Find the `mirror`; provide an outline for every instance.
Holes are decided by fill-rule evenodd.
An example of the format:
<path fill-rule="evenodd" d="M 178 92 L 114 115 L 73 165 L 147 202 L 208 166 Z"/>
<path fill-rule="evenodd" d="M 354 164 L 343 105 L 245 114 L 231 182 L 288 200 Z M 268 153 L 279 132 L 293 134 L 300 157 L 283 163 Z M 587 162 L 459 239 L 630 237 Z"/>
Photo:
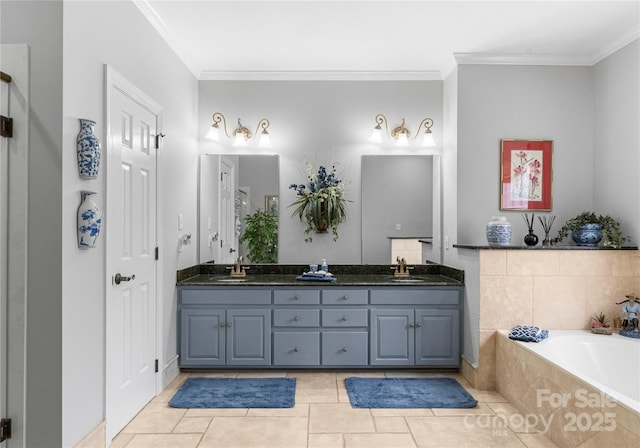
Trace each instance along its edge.
<path fill-rule="evenodd" d="M 378 155 L 363 155 L 362 160 L 362 263 L 371 264 L 382 264 L 395 263 L 396 256 L 404 257 L 409 264 L 424 264 L 426 258 L 422 253 L 423 245 L 419 240 L 429 239 L 433 238 L 433 199 L 434 195 L 433 168 L 433 157 L 424 155 L 400 155 L 396 156 Z"/>
<path fill-rule="evenodd" d="M 245 263 L 253 263 L 248 254 L 248 241 L 239 242 L 247 228 L 247 215 L 254 215 L 259 210 L 275 216 L 277 242 L 277 225 L 279 213 L 279 157 L 271 155 L 234 155 L 204 154 L 200 156 L 199 179 L 199 262 L 233 263 L 238 256 L 242 256 Z"/>

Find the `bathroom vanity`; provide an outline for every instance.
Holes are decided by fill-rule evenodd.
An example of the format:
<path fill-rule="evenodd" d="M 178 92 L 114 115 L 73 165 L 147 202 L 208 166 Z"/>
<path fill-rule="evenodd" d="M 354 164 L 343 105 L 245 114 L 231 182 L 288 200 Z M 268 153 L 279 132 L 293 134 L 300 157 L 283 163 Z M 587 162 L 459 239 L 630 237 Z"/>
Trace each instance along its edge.
<path fill-rule="evenodd" d="M 256 368 L 352 368 L 409 367 L 458 368 L 460 364 L 461 337 L 463 308 L 463 272 L 442 266 L 415 266 L 421 270 L 406 278 L 395 278 L 387 265 L 383 267 L 367 266 L 364 273 L 341 267 L 333 268 L 337 282 L 297 282 L 295 273 L 301 273 L 301 266 L 292 267 L 290 272 L 278 264 L 277 272 L 259 273 L 254 265 L 245 278 L 232 278 L 208 266 L 178 281 L 178 336 L 179 364 L 181 368 Z"/>

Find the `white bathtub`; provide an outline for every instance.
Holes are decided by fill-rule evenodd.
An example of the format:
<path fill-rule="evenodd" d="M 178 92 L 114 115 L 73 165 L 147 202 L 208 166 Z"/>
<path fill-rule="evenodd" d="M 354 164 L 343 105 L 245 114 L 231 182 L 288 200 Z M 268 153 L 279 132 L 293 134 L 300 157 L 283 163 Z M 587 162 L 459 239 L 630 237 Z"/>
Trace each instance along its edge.
<path fill-rule="evenodd" d="M 574 330 L 550 330 L 548 338 L 538 343 L 522 342 L 517 343 L 553 363 L 605 393 L 618 402 L 636 412 L 640 413 L 640 381 L 637 376 L 640 363 L 640 339 L 627 338 L 617 334 L 607 335 L 594 334 L 588 331 Z"/>

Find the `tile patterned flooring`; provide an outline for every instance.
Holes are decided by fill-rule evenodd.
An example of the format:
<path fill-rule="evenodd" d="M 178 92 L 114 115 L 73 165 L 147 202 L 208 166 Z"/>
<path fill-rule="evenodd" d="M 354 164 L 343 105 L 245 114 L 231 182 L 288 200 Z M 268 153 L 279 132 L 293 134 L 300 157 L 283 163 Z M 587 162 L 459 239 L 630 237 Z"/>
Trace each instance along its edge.
<path fill-rule="evenodd" d="M 519 413 L 497 392 L 474 390 L 459 373 L 391 370 L 381 371 L 304 371 L 229 371 L 183 372 L 159 395 L 152 400 L 113 440 L 111 448 L 169 447 L 174 448 L 236 447 L 251 448 L 336 448 L 473 447 L 525 447 L 529 448 L 556 447 L 549 439 L 524 427 L 513 426 L 522 420 L 508 417 Z M 355 409 L 351 407 L 343 380 L 349 376 L 447 376 L 456 378 L 479 403 L 474 409 Z M 167 403 L 188 376 L 241 377 L 270 377 L 283 376 L 296 378 L 296 404 L 292 409 L 179 409 L 169 407 Z"/>

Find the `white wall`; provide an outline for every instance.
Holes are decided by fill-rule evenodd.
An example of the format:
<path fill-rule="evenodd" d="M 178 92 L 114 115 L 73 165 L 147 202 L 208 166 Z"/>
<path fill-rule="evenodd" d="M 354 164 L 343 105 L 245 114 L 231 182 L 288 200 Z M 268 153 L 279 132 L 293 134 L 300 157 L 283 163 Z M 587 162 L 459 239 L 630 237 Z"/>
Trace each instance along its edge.
<path fill-rule="evenodd" d="M 441 142 L 443 125 L 442 120 L 442 81 L 406 81 L 402 82 L 306 81 L 201 81 L 199 92 L 199 128 L 200 150 L 204 153 L 260 153 L 265 151 L 254 146 L 241 151 L 231 147 L 230 141 L 215 143 L 203 138 L 212 124 L 211 117 L 214 112 L 224 112 L 232 131 L 240 116 L 244 125 L 254 131 L 259 119 L 265 117 L 272 122 L 269 130 L 273 147 L 270 152 L 280 155 L 280 220 L 279 261 L 287 263 L 305 263 L 325 257 L 329 263 L 360 263 L 361 232 L 360 191 L 360 167 L 362 154 L 407 154 L 426 153 L 420 149 L 399 150 L 395 148 L 377 146 L 368 142 L 377 114 L 382 112 L 388 118 L 390 127 L 398 126 L 404 117 L 408 128 L 414 133 L 422 118 L 431 117 L 434 121 L 433 131 L 436 142 Z M 315 165 L 339 162 L 339 172 L 348 184 L 349 214 L 346 222 L 339 227 L 340 238 L 334 243 L 331 234 L 313 235 L 313 243 L 305 243 L 304 227 L 297 218 L 291 218 L 292 209 L 287 207 L 295 200 L 295 191 L 288 189 L 290 184 L 305 182 L 304 163 L 306 159 Z M 389 173 L 390 179 L 403 173 Z"/>
<path fill-rule="evenodd" d="M 632 237 L 631 244 L 640 245 L 640 69 L 640 40 L 636 40 L 594 66 L 594 121 L 593 130 L 594 152 L 594 207 L 599 213 L 606 214 L 618 219 L 625 235 Z"/>
<path fill-rule="evenodd" d="M 163 352 L 158 353 L 161 368 L 176 355 L 176 323 L 175 270 L 196 264 L 196 245 L 186 246 L 182 253 L 177 252 L 177 214 L 184 214 L 185 231 L 196 232 L 197 163 L 196 128 L 197 81 L 131 2 L 74 2 L 64 3 L 64 111 L 61 166 L 57 171 L 59 177 L 62 172 L 62 248 L 62 320 L 63 404 L 62 408 L 63 446 L 72 446 L 104 419 L 105 345 L 105 288 L 109 288 L 112 273 L 107 272 L 105 263 L 106 233 L 101 234 L 96 249 L 82 250 L 77 248 L 76 217 L 80 190 L 89 189 L 99 192 L 99 201 L 105 221 L 110 217 L 106 207 L 106 148 L 104 104 L 104 64 L 108 64 L 161 105 L 164 139 L 159 155 L 159 241 L 160 253 L 159 270 L 162 316 Z M 102 168 L 96 180 L 79 179 L 76 159 L 75 142 L 79 129 L 78 118 L 89 118 L 97 121 L 96 132 L 103 144 Z"/>

